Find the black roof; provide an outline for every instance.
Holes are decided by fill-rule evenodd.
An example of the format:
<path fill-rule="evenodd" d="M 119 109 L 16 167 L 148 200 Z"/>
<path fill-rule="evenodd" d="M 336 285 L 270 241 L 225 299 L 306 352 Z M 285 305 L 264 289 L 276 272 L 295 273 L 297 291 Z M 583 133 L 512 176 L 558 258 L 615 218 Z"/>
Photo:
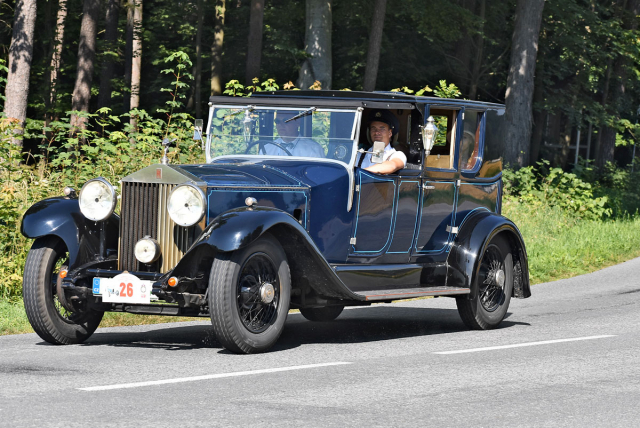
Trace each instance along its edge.
<path fill-rule="evenodd" d="M 312 105 L 330 107 L 352 107 L 410 109 L 416 108 L 416 104 L 432 103 L 462 106 L 473 106 L 485 109 L 503 109 L 505 105 L 478 101 L 409 95 L 401 92 L 376 92 L 354 91 L 324 90 L 289 90 L 285 91 L 272 91 L 256 92 L 247 98 L 224 96 L 210 96 L 210 102 L 217 104 L 226 104 L 243 105 L 248 104 L 288 106 L 309 106 L 312 99 Z"/>

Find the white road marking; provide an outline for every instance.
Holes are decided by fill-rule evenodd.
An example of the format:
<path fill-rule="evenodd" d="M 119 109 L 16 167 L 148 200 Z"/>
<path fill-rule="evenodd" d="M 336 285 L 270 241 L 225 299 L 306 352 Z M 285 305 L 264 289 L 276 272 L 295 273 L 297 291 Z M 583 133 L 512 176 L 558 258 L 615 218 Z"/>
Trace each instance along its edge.
<path fill-rule="evenodd" d="M 435 354 L 446 355 L 455 354 L 479 352 L 524 347 L 544 345 L 567 342 L 591 340 L 614 337 L 616 335 L 602 335 L 598 336 L 595 336 L 572 338 L 551 340 L 545 341 L 532 342 L 508 345 L 497 346 L 450 351 L 433 352 Z"/>
<path fill-rule="evenodd" d="M 350 362 L 332 362 L 326 363 L 304 365 L 248 371 L 225 373 L 188 377 L 151 381 L 131 383 L 89 387 L 76 389 L 86 391 L 99 391 L 119 389 L 135 388 L 149 386 L 206 380 L 262 374 L 315 368 L 333 366 L 353 364 Z"/>

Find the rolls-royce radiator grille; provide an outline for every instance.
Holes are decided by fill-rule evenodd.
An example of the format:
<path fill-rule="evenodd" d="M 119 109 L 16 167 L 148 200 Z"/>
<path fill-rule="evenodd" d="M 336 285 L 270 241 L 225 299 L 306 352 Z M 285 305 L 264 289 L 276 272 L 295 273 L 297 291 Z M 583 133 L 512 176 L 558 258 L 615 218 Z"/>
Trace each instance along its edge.
<path fill-rule="evenodd" d="M 157 240 L 161 250 L 161 255 L 154 267 L 163 274 L 173 268 L 185 253 L 195 238 L 195 227 L 186 228 L 178 226 L 169 216 L 167 210 L 168 197 L 175 185 L 165 184 L 130 182 L 123 182 L 122 187 L 119 253 L 118 257 L 120 270 L 135 271 L 141 270 L 140 264 L 136 259 L 134 253 L 135 244 L 142 238 L 147 235 Z"/>

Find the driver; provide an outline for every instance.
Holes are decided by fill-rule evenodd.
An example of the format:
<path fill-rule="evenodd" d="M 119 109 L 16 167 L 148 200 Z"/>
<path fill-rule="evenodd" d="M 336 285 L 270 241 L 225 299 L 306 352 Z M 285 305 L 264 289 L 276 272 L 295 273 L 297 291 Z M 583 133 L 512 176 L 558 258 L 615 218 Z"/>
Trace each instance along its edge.
<path fill-rule="evenodd" d="M 279 136 L 274 142 L 274 144 L 264 144 L 262 151 L 267 155 L 285 156 L 289 155 L 277 145 L 284 147 L 294 156 L 307 157 L 325 157 L 323 148 L 316 142 L 311 139 L 301 136 L 299 129 L 301 121 L 293 120 L 284 122 L 299 113 L 295 111 L 278 111 L 275 120 L 277 132 Z"/>
<path fill-rule="evenodd" d="M 380 141 L 385 143 L 382 163 L 372 163 L 372 153 L 360 154 L 356 165 L 360 166 L 368 171 L 380 174 L 390 174 L 406 166 L 407 159 L 405 154 L 392 148 L 390 142 L 394 135 L 398 133 L 399 129 L 399 124 L 397 119 L 392 113 L 387 110 L 373 110 L 369 116 L 369 124 L 370 138 L 372 142 Z"/>

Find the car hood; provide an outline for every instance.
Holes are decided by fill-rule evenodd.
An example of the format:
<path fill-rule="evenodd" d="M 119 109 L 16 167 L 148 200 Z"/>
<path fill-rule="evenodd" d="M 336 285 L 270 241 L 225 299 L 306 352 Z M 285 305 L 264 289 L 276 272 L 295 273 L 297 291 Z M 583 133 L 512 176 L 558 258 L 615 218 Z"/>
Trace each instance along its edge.
<path fill-rule="evenodd" d="M 213 164 L 199 165 L 170 165 L 156 164 L 145 168 L 123 178 L 122 182 L 133 182 L 167 184 L 178 185 L 188 183 L 192 183 L 202 187 L 286 187 L 307 187 L 308 185 L 295 177 L 278 168 L 269 165 L 245 164 L 223 164 L 217 165 Z"/>
<path fill-rule="evenodd" d="M 190 174 L 196 177 L 201 181 L 206 183 L 208 187 L 307 187 L 307 183 L 275 166 L 264 164 L 209 164 L 205 165 L 188 165 L 173 167 L 177 170 L 181 170 Z"/>

